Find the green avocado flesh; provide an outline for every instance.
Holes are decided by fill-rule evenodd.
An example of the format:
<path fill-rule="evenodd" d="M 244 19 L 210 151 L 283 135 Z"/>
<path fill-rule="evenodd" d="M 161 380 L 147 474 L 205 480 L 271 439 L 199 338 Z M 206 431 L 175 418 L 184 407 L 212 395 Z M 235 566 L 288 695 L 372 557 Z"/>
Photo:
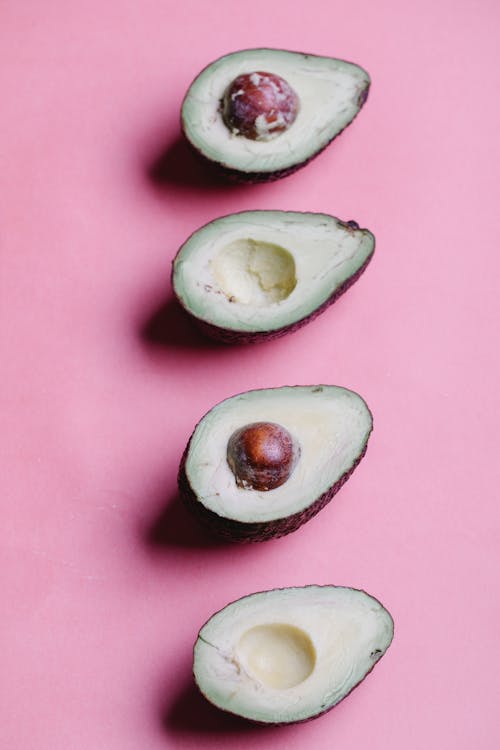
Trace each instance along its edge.
<path fill-rule="evenodd" d="M 173 285 L 175 294 L 185 309 L 198 320 L 220 329 L 244 333 L 270 332 L 292 326 L 312 315 L 336 295 L 368 262 L 374 250 L 375 239 L 369 231 L 324 214 L 272 211 L 247 211 L 214 220 L 194 233 L 180 249 L 173 263 Z"/>
<path fill-rule="evenodd" d="M 393 621 L 391 616 L 377 600 L 361 590 L 331 586 L 308 586 L 300 588 L 278 589 L 252 594 L 230 604 L 210 618 L 200 631 L 194 650 L 194 674 L 197 685 L 206 698 L 219 708 L 257 722 L 280 724 L 307 720 L 327 711 L 339 702 L 368 674 L 390 645 L 393 637 Z"/>
<path fill-rule="evenodd" d="M 372 427 L 372 416 L 365 402 L 354 392 L 338 386 L 319 385 L 315 386 L 294 386 L 250 391 L 230 398 L 215 406 L 197 425 L 190 440 L 184 461 L 184 470 L 194 512 L 198 505 L 210 513 L 213 529 L 217 532 L 217 523 L 236 522 L 239 538 L 244 539 L 246 525 L 251 533 L 255 533 L 254 524 L 261 524 L 257 532 L 265 538 L 289 533 L 311 517 L 310 509 L 333 488 L 350 474 L 364 453 Z M 239 486 L 226 458 L 228 441 L 236 430 L 254 422 L 272 422 L 286 429 L 297 445 L 299 456 L 290 476 L 282 485 L 271 490 L 257 490 Z M 274 533 L 276 523 L 291 518 L 295 520 L 289 525 L 278 524 L 279 532 Z M 316 513 L 332 497 L 332 492 L 321 506 L 317 506 Z M 253 539 L 259 542 L 258 533 Z"/>
<path fill-rule="evenodd" d="M 269 174 L 289 171 L 291 167 L 305 163 L 321 150 L 354 119 L 364 102 L 370 83 L 369 74 L 357 65 L 337 59 L 275 49 L 249 49 L 227 55 L 215 61 L 202 71 L 189 88 L 182 106 L 182 124 L 185 135 L 194 148 L 210 161 L 237 172 Z M 299 109 L 297 118 L 287 130 L 271 141 L 254 141 L 231 132 L 224 122 L 221 113 L 221 101 L 226 90 L 235 78 L 256 71 L 263 71 L 282 77 L 299 96 Z"/>

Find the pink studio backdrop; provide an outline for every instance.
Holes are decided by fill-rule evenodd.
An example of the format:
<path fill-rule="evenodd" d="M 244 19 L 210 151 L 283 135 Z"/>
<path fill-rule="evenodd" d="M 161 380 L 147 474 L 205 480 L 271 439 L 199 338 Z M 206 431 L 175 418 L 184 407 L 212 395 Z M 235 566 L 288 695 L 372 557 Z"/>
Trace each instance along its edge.
<path fill-rule="evenodd" d="M 0 568 L 2 598 L 1 745 L 12 750 L 121 750 L 179 748 L 402 749 L 492 750 L 499 747 L 498 461 L 499 212 L 498 208 L 499 106 L 498 3 L 486 0 L 424 0 L 419 3 L 313 0 L 304 7 L 280 0 L 252 3 L 144 0 L 123 2 L 4 0 L 0 12 L 2 85 L 0 245 L 2 530 Z M 248 388 L 317 382 L 341 384 L 361 392 L 374 412 L 375 428 L 366 459 L 332 504 L 296 534 L 266 544 L 238 547 L 216 545 L 194 526 L 176 500 L 176 470 L 183 447 L 197 419 L 219 400 Z M 364 684 L 327 716 L 305 725 L 260 729 L 225 717 L 198 698 L 190 683 L 191 649 L 200 625 L 220 606 L 253 590 L 314 582 L 343 584 L 366 589 L 385 603 L 397 622 L 394 644 Z M 376 257 L 364 276 L 332 309 L 296 334 L 266 345 L 226 348 L 206 342 L 171 304 L 170 261 L 187 234 L 218 215 L 254 208 L 324 211 L 372 228 L 377 237 Z M 204 64 L 226 52 L 253 46 L 273 46 L 351 59 L 369 69 L 374 82 L 367 105 L 353 125 L 318 159 L 295 176 L 267 186 L 233 187 L 213 183 L 194 163 L 179 141 L 178 110 L 186 87 Z"/>

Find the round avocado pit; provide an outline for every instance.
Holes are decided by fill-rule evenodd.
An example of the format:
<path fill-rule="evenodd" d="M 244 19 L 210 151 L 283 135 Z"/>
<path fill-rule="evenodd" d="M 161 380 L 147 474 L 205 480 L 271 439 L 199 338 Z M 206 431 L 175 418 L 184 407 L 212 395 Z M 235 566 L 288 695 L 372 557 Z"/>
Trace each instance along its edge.
<path fill-rule="evenodd" d="M 232 133 L 256 141 L 270 141 L 288 129 L 296 119 L 299 109 L 299 98 L 288 82 L 279 76 L 268 72 L 257 71 L 251 73 L 243 74 L 234 79 L 225 91 L 221 104 L 222 116 L 225 124 Z"/>
<path fill-rule="evenodd" d="M 236 654 L 247 672 L 255 679 L 267 687 L 279 690 L 285 690 L 296 686 L 305 681 L 313 672 L 316 661 L 316 654 L 312 641 L 306 632 L 289 624 L 274 623 L 254 627 L 246 631 L 240 639 L 236 648 Z"/>
<path fill-rule="evenodd" d="M 275 489 L 287 481 L 292 472 L 299 455 L 300 450 L 289 432 L 282 426 L 274 423 L 264 422 L 256 422 L 245 426 L 235 431 L 229 439 L 227 447 L 227 461 L 235 477 L 236 483 L 240 488 L 264 491 Z"/>
<path fill-rule="evenodd" d="M 265 307 L 285 300 L 296 287 L 297 281 L 295 260 L 290 252 L 281 246 L 248 238 L 240 238 L 222 248 L 212 262 L 212 273 L 219 287 L 230 301 L 257 307 Z"/>

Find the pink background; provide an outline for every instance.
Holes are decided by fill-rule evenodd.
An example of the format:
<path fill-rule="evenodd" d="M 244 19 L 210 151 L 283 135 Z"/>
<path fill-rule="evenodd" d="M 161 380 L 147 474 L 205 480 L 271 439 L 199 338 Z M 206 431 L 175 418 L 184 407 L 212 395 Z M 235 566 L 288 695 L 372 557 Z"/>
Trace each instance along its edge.
<path fill-rule="evenodd" d="M 0 205 L 1 411 L 2 418 L 1 665 L 0 723 L 3 747 L 19 750 L 122 750 L 169 748 L 406 749 L 492 750 L 499 746 L 498 460 L 499 248 L 498 162 L 499 158 L 499 5 L 493 0 L 423 0 L 419 3 L 311 0 L 303 7 L 280 0 L 252 3 L 142 0 L 121 2 L 4 0 L 0 13 L 2 73 Z M 217 546 L 194 527 L 176 500 L 176 468 L 195 421 L 219 400 L 247 388 L 317 382 L 341 384 L 359 390 L 374 411 L 375 428 L 366 459 L 333 503 L 298 533 L 267 544 L 243 547 Z M 394 644 L 364 685 L 327 716 L 308 724 L 280 729 L 255 728 L 224 716 L 195 696 L 190 680 L 191 648 L 201 623 L 228 601 L 258 589 L 314 582 L 365 587 L 387 605 L 397 622 Z M 325 211 L 372 228 L 378 241 L 374 262 L 354 288 L 314 323 L 279 341 L 247 348 L 223 348 L 202 340 L 171 302 L 170 261 L 187 234 L 219 214 L 255 208 Z M 356 122 L 314 163 L 290 178 L 268 186 L 230 187 L 213 183 L 193 162 L 179 141 L 178 113 L 184 90 L 204 64 L 226 52 L 250 46 L 274 46 L 347 58 L 366 66 L 374 80 L 368 103 Z"/>

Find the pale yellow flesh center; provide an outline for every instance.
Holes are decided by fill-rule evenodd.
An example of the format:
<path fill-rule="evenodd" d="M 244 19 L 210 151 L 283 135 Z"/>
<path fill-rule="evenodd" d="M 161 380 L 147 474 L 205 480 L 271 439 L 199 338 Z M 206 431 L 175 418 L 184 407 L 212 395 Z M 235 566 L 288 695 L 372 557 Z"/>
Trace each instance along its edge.
<path fill-rule="evenodd" d="M 248 674 L 265 686 L 280 690 L 294 687 L 308 678 L 313 672 L 316 661 L 316 653 L 311 640 L 305 631 L 293 626 L 285 624 L 268 624 L 254 627 L 245 632 L 240 639 L 236 649 L 237 658 L 241 662 Z"/>
<path fill-rule="evenodd" d="M 258 241 L 248 238 L 242 238 L 234 241 L 222 249 L 212 262 L 212 272 L 217 283 L 229 300 L 243 304 L 259 307 L 264 307 L 282 301 L 290 295 L 297 283 L 295 263 L 293 256 L 286 249 L 274 244 Z"/>

